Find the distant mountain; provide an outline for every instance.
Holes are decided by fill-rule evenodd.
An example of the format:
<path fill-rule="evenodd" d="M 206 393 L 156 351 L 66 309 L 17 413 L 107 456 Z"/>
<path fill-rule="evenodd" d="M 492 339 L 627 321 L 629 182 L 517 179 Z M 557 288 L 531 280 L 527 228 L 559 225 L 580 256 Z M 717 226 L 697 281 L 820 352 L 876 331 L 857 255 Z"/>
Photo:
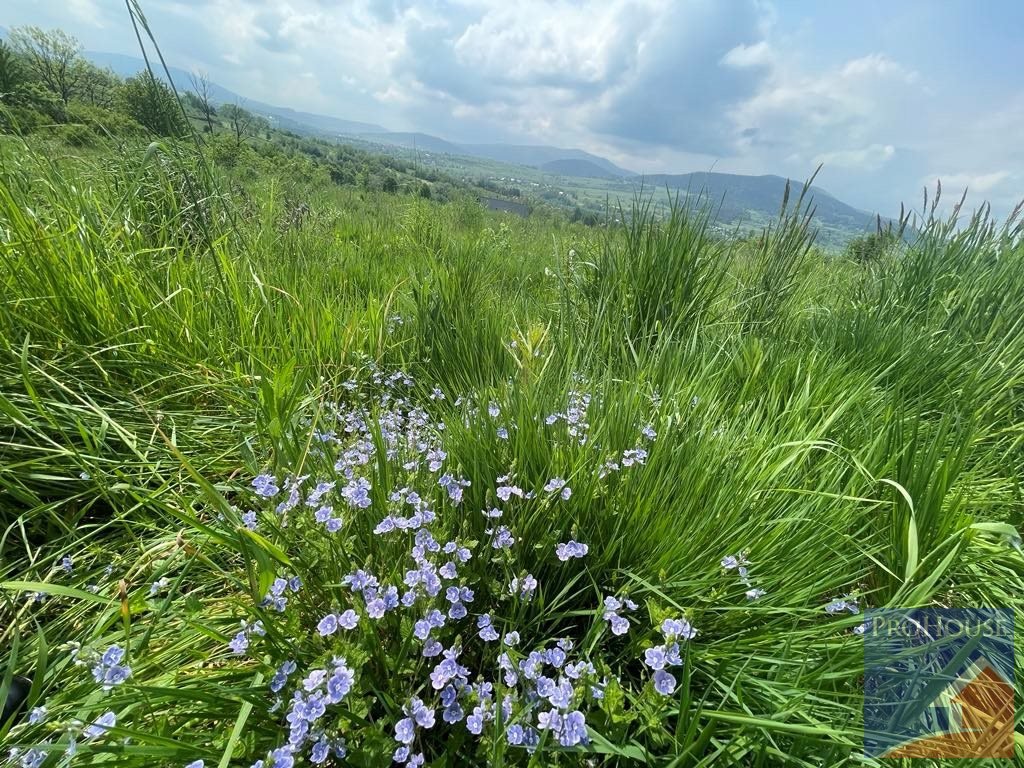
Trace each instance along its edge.
<path fill-rule="evenodd" d="M 406 148 L 415 148 L 422 151 L 485 159 L 508 164 L 533 167 L 568 176 L 604 178 L 626 178 L 634 174 L 618 167 L 606 159 L 578 149 L 569 149 L 540 145 L 476 144 L 457 144 L 425 133 L 386 132 L 384 133 L 360 134 L 353 137 L 366 141 Z"/>
<path fill-rule="evenodd" d="M 542 145 L 474 144 L 463 145 L 463 149 L 473 156 L 486 158 L 502 162 L 536 167 L 540 167 L 547 163 L 564 160 L 577 160 L 586 161 L 604 170 L 612 177 L 626 177 L 636 175 L 631 171 L 625 170 L 615 165 L 606 159 L 578 149 L 568 149 Z"/>
<path fill-rule="evenodd" d="M 752 211 L 771 216 L 778 216 L 785 190 L 787 179 L 774 175 L 751 176 L 736 174 L 698 172 L 685 174 L 657 174 L 633 177 L 634 183 L 652 191 L 667 188 L 680 191 L 691 197 L 704 195 L 712 206 L 719 206 L 718 220 L 728 222 L 742 221 Z M 819 187 L 812 186 L 808 193 L 815 207 L 815 222 L 835 228 L 856 232 L 861 232 L 874 228 L 877 221 L 875 215 L 849 206 Z M 791 182 L 790 203 L 794 202 L 801 189 L 801 182 Z"/>
<path fill-rule="evenodd" d="M 253 112 L 269 118 L 279 128 L 305 134 L 311 133 L 336 137 L 340 134 L 370 133 L 387 132 L 385 128 L 378 125 L 300 111 L 248 99 L 211 81 L 210 88 L 211 99 L 217 104 L 236 103 Z M 108 67 L 121 77 L 130 77 L 145 69 L 145 61 L 138 57 L 113 53 L 86 51 L 84 56 L 98 66 Z M 180 91 L 193 90 L 190 73 L 174 66 L 168 68 L 175 87 Z M 162 76 L 163 72 L 158 62 L 152 62 L 156 73 Z"/>
<path fill-rule="evenodd" d="M 271 120 L 276 127 L 301 133 L 355 141 L 383 147 L 415 148 L 424 152 L 485 159 L 507 164 L 532 167 L 567 180 L 564 186 L 571 187 L 570 178 L 621 179 L 647 191 L 668 188 L 693 197 L 704 195 L 717 209 L 717 220 L 724 223 L 758 223 L 778 215 L 786 183 L 786 179 L 773 175 L 753 176 L 719 173 L 658 174 L 640 176 L 618 166 L 604 158 L 581 150 L 541 145 L 479 144 L 460 144 L 420 132 L 395 132 L 378 125 L 301 111 L 250 100 L 215 83 L 210 83 L 211 95 L 215 103 L 236 103 Z M 877 220 L 874 215 L 849 206 L 818 186 L 810 190 L 816 210 L 816 223 L 831 230 L 831 237 L 840 241 L 873 228 Z M 89 51 L 85 56 L 99 66 L 108 67 L 121 76 L 132 76 L 145 68 L 144 60 L 135 56 Z M 190 74 L 181 68 L 169 67 L 170 74 L 178 90 L 191 90 Z M 791 198 L 799 194 L 799 184 L 793 184 Z M 8 31 L 0 26 L 0 39 Z"/>
<path fill-rule="evenodd" d="M 365 141 L 385 145 L 419 150 L 425 152 L 464 156 L 469 154 L 464 147 L 428 134 L 416 132 L 388 132 L 381 132 L 359 133 L 353 137 Z"/>
<path fill-rule="evenodd" d="M 590 178 L 611 179 L 622 177 L 589 160 L 581 159 L 570 159 L 566 158 L 547 162 L 539 166 L 540 170 L 557 175 L 584 178 Z"/>

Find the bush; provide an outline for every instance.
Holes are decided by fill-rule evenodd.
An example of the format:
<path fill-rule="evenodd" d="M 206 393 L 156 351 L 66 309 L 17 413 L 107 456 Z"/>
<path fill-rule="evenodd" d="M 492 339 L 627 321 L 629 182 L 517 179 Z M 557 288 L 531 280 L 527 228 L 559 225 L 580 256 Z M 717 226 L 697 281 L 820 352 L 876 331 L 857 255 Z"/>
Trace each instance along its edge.
<path fill-rule="evenodd" d="M 59 138 L 71 146 L 80 148 L 90 146 L 96 143 L 96 136 L 89 126 L 77 123 L 70 123 L 58 127 L 56 133 Z"/>
<path fill-rule="evenodd" d="M 189 129 L 174 93 L 165 82 L 156 79 L 146 71 L 125 81 L 119 90 L 118 99 L 122 110 L 136 122 L 155 135 L 165 137 L 176 137 L 185 135 Z"/>
<path fill-rule="evenodd" d="M 146 129 L 130 116 L 122 112 L 86 104 L 73 102 L 68 108 L 67 113 L 69 120 L 86 126 L 98 136 L 105 138 L 112 138 L 120 140 L 138 138 L 146 136 Z"/>

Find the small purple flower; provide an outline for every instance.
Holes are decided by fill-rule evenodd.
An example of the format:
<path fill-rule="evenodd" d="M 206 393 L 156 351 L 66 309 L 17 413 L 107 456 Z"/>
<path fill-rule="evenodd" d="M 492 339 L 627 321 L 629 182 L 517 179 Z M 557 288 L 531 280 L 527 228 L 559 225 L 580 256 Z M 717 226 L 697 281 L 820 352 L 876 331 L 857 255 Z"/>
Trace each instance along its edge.
<path fill-rule="evenodd" d="M 562 721 L 562 726 L 559 735 L 559 742 L 562 746 L 571 747 L 588 743 L 588 738 L 584 714 L 578 710 L 566 714 Z"/>
<path fill-rule="evenodd" d="M 556 555 L 560 561 L 565 562 L 572 558 L 582 558 L 589 552 L 589 546 L 584 543 L 579 543 L 573 540 L 563 543 L 559 543 L 556 547 Z"/>
<path fill-rule="evenodd" d="M 766 594 L 765 590 L 758 588 L 752 588 L 745 593 L 747 599 L 752 601 L 760 598 Z"/>
<path fill-rule="evenodd" d="M 676 680 L 673 675 L 664 669 L 661 669 L 654 672 L 653 678 L 655 690 L 659 693 L 665 696 L 670 696 L 674 692 L 676 685 Z"/>
<path fill-rule="evenodd" d="M 506 526 L 500 526 L 495 532 L 491 545 L 495 549 L 508 549 L 514 544 L 515 540 L 510 531 Z"/>
<path fill-rule="evenodd" d="M 697 634 L 697 630 L 691 626 L 687 619 L 665 619 L 662 623 L 661 630 L 664 635 L 667 642 L 672 642 L 678 638 L 685 640 L 693 639 Z"/>
<path fill-rule="evenodd" d="M 335 633 L 338 628 L 338 615 L 333 613 L 325 616 L 321 619 L 317 626 L 317 630 L 320 636 L 328 636 Z"/>
<path fill-rule="evenodd" d="M 264 498 L 271 498 L 277 494 L 280 490 L 276 483 L 274 476 L 267 474 L 262 474 L 252 479 L 252 486 L 257 494 Z"/>
<path fill-rule="evenodd" d="M 477 624 L 479 631 L 479 637 L 486 642 L 492 642 L 499 639 L 499 635 L 493 627 L 491 623 L 491 618 L 489 614 L 483 614 L 477 618 Z"/>
<path fill-rule="evenodd" d="M 116 726 L 117 717 L 113 711 L 108 711 L 102 715 L 92 724 L 83 730 L 83 736 L 87 739 L 92 740 L 100 737 L 106 733 L 109 729 Z"/>
<path fill-rule="evenodd" d="M 295 672 L 297 668 L 296 662 L 292 660 L 288 660 L 281 665 L 275 672 L 270 684 L 270 690 L 274 693 L 279 693 L 287 683 L 289 676 Z"/>

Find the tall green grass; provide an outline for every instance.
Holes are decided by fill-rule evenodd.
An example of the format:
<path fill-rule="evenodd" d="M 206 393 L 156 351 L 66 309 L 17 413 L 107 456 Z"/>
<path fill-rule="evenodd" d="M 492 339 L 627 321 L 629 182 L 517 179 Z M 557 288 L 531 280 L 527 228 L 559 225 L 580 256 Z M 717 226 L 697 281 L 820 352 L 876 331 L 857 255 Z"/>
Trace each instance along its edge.
<path fill-rule="evenodd" d="M 370 370 L 407 369 L 416 381 L 408 396 L 445 422 L 448 459 L 471 481 L 469 512 L 483 508 L 487 484 L 510 469 L 535 482 L 560 474 L 574 486 L 568 506 L 517 512 L 521 563 L 543 583 L 545 599 L 522 618 L 524 638 L 536 643 L 571 633 L 623 679 L 619 713 L 596 725 L 590 760 L 614 765 L 859 765 L 873 762 L 860 755 L 861 640 L 850 631 L 860 620 L 829 617 L 822 606 L 848 592 L 869 606 L 1021 605 L 1024 565 L 1016 533 L 1024 512 L 1024 254 L 1019 223 L 922 215 L 914 240 L 867 266 L 825 258 L 812 247 L 808 201 L 802 198 L 751 248 L 711 236 L 708 211 L 675 206 L 665 220 L 639 199 L 622 227 L 596 232 L 552 223 L 509 222 L 454 204 L 310 188 L 302 217 L 273 177 L 232 193 L 232 180 L 210 178 L 189 149 L 155 147 L 58 167 L 40 148 L 5 140 L 0 157 L 0 699 L 15 673 L 32 679 L 31 707 L 45 702 L 53 720 L 42 727 L 0 722 L 3 743 L 27 747 L 47 740 L 61 765 L 58 723 L 119 711 L 119 738 L 85 749 L 79 760 L 112 765 L 248 765 L 277 741 L 280 724 L 266 714 L 265 669 L 230 663 L 223 649 L 240 610 L 258 600 L 282 558 L 311 564 L 307 580 L 324 589 L 353 566 L 340 551 L 323 564 L 285 529 L 256 540 L 229 523 L 251 477 L 266 467 L 281 473 L 317 464 L 309 433 L 334 402 L 352 403 L 345 379 L 372 381 L 360 396 L 376 400 Z M 660 708 L 643 688 L 640 639 L 604 647 L 595 606 L 614 589 L 631 591 L 646 612 L 686 611 L 701 632 L 689 647 L 679 693 Z M 68 659 L 68 642 L 131 647 L 134 678 L 104 698 Z M 658 434 L 645 465 L 606 479 L 595 473 L 594 447 L 628 446 L 648 420 Z M 540 421 L 582 390 L 592 393 L 588 445 L 549 437 Z M 432 744 L 434 765 L 521 761 L 517 752 L 484 757 L 458 739 Z M 752 602 L 719 560 L 744 550 L 764 597 Z M 511 434 L 499 441 L 492 421 L 453 402 L 459 393 L 498 404 Z M 557 568 L 549 548 L 572 535 L 591 547 L 578 569 Z M 383 735 L 354 764 L 389 765 L 391 745 Z M 580 755 L 543 750 L 530 764 L 579 764 Z M 169 577 L 170 590 L 150 600 L 149 584 Z M 57 565 L 65 554 L 77 561 L 72 577 Z M 394 715 L 402 703 L 381 698 L 380 706 Z"/>

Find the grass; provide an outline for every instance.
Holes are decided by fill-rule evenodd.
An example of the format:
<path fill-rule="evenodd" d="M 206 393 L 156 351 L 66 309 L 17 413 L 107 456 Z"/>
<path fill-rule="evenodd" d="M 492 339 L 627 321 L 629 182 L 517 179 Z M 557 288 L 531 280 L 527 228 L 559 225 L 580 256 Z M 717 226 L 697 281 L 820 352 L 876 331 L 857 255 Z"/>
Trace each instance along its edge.
<path fill-rule="evenodd" d="M 862 618 L 825 613 L 827 602 L 850 593 L 862 606 L 1022 606 L 1024 567 L 1019 545 L 1024 457 L 1024 251 L 1019 224 L 925 216 L 916 242 L 870 265 L 824 258 L 810 246 L 804 202 L 796 200 L 760 242 L 735 243 L 712 235 L 708 213 L 679 205 L 664 219 L 639 199 L 622 227 L 600 232 L 549 221 L 501 219 L 468 202 L 443 203 L 312 186 L 300 192 L 309 209 L 295 215 L 296 192 L 268 173 L 240 188 L 175 144 L 55 163 L 45 145 L 5 139 L 0 154 L 0 695 L 22 674 L 32 682 L 27 707 L 46 706 L 47 722 L 30 726 L 23 716 L 0 724 L 0 741 L 23 750 L 42 749 L 49 764 L 248 766 L 284 742 L 288 727 L 267 686 L 281 662 L 295 658 L 302 674 L 341 653 L 356 674 L 352 693 L 321 722 L 330 737 L 344 735 L 352 765 L 391 765 L 395 725 L 412 695 L 437 704 L 411 623 L 425 604 L 323 639 L 315 629 L 325 612 L 365 606 L 341 581 L 359 567 L 394 585 L 410 567 L 411 534 L 373 534 L 381 519 L 397 510 L 388 493 L 409 484 L 438 511 L 433 536 L 473 547 L 474 558 L 459 572 L 478 593 L 467 620 L 444 629 L 445 646 L 461 638 L 463 664 L 508 696 L 496 667 L 497 649 L 477 639 L 475 616 L 488 610 L 499 632 L 522 635 L 513 658 L 567 636 L 607 686 L 600 702 L 578 693 L 590 727 L 589 746 L 566 748 L 548 733 L 534 754 L 508 744 L 502 730 L 535 716 L 521 711 L 488 723 L 478 740 L 462 724 L 420 729 L 413 746 L 433 765 L 800 765 L 882 764 L 861 755 Z M 328 536 L 303 504 L 281 516 L 254 494 L 249 481 L 264 473 L 335 481 L 344 528 Z M 699 631 L 683 648 L 672 696 L 656 694 L 642 660 L 663 618 L 685 616 Z M 88 652 L 125 648 L 132 677 L 105 693 L 72 658 L 72 642 Z M 406 469 L 408 433 L 447 452 L 443 471 L 471 481 L 456 506 L 426 468 Z M 369 508 L 351 508 L 338 494 L 347 479 L 333 461 L 359 435 L 373 446 L 367 463 L 347 466 L 374 486 Z M 637 603 L 627 635 L 614 637 L 602 617 L 604 596 L 628 594 Z M 281 615 L 260 604 L 275 578 L 295 575 L 304 582 Z M 755 600 L 721 558 L 742 552 L 762 597 Z M 265 623 L 241 657 L 227 649 L 242 620 Z M 507 583 L 530 572 L 540 585 L 532 602 L 508 596 Z M 572 539 L 589 544 L 585 558 L 560 563 L 554 545 Z M 538 497 L 500 502 L 498 477 L 512 472 L 511 483 Z M 118 725 L 91 742 L 79 732 L 109 710 Z M 517 541 L 508 551 L 490 547 L 496 524 L 508 525 Z M 566 478 L 573 495 L 563 502 L 542 490 L 552 477 Z M 544 423 L 548 413 L 570 415 L 587 393 L 586 415 Z M 639 448 L 647 458 L 625 468 L 622 453 Z M 347 435 L 338 414 L 367 422 Z M 496 505 L 505 511 L 499 522 L 478 513 Z M 482 698 L 466 691 L 467 714 Z M 240 516 L 257 511 L 255 532 Z M 77 733 L 78 756 L 63 755 Z"/>

